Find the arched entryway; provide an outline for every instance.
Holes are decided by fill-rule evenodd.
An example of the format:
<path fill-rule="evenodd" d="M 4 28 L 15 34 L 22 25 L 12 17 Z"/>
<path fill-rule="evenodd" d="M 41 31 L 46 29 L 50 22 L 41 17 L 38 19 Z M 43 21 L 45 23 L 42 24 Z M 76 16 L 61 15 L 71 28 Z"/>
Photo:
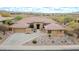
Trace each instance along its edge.
<path fill-rule="evenodd" d="M 38 24 L 36 25 L 37 29 L 40 29 L 40 24 Z"/>

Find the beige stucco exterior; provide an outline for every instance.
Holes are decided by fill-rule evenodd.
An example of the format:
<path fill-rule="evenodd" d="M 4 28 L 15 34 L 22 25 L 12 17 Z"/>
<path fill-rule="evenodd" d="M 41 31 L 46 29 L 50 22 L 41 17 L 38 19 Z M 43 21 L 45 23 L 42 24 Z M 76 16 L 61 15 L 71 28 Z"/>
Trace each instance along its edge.
<path fill-rule="evenodd" d="M 37 29 L 37 24 L 41 25 L 39 26 L 39 30 L 41 30 L 43 32 L 47 33 L 47 34 L 53 36 L 51 37 L 56 36 L 56 37 L 59 36 L 64 36 L 64 31 L 66 30 L 51 30 L 51 33 L 49 33 L 48 34 L 48 30 L 46 30 L 43 28 L 44 24 L 45 23 L 33 23 L 34 27 L 35 28 L 12 28 L 12 31 L 16 33 L 32 33 L 32 29 Z"/>
<path fill-rule="evenodd" d="M 53 37 L 59 37 L 57 36 L 61 37 L 64 36 L 64 30 L 51 30 L 51 33 L 49 33 L 48 32 L 48 30 L 46 30 L 46 34 L 47 32 L 49 36 L 50 34 L 52 38 Z"/>
<path fill-rule="evenodd" d="M 30 28 L 26 28 L 25 34 L 26 33 L 32 33 L 32 29 Z"/>
<path fill-rule="evenodd" d="M 14 28 L 11 30 L 15 33 L 25 33 L 26 29 L 24 28 Z"/>
<path fill-rule="evenodd" d="M 77 23 L 79 23 L 79 18 L 73 20 Z"/>
<path fill-rule="evenodd" d="M 32 32 L 31 28 L 14 28 L 11 30 L 15 33 L 31 33 Z"/>

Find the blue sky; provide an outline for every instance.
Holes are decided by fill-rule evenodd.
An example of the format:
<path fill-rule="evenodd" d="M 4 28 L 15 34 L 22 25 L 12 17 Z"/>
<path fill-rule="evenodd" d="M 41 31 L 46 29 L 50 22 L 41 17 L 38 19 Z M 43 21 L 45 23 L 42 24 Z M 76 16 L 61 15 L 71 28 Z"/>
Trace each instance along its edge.
<path fill-rule="evenodd" d="M 33 12 L 46 13 L 68 13 L 75 12 L 79 12 L 79 7 L 0 7 L 0 10 L 12 11 L 17 12 Z"/>
<path fill-rule="evenodd" d="M 0 0 L 0 10 L 4 10 L 11 11 L 20 12 L 18 11 L 23 12 L 25 11 L 26 12 L 34 12 L 47 13 L 65 13 L 78 12 L 79 10 L 79 1 L 77 0 Z M 28 8 L 25 8 L 26 7 Z"/>

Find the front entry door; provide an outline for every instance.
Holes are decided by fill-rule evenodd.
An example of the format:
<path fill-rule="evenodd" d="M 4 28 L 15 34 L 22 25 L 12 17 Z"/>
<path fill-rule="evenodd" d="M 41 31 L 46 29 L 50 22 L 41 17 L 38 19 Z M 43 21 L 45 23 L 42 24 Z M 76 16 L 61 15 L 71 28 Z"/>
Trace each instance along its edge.
<path fill-rule="evenodd" d="M 40 24 L 37 24 L 37 29 L 40 29 Z"/>

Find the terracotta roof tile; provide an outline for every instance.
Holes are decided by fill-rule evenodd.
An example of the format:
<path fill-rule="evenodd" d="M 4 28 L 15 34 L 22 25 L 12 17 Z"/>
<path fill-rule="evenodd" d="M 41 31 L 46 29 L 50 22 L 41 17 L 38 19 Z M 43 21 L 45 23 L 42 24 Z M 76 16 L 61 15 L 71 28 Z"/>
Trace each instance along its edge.
<path fill-rule="evenodd" d="M 9 27 L 16 28 L 26 28 L 30 25 L 28 24 L 23 23 L 19 24 L 21 23 L 17 23 L 12 25 Z"/>
<path fill-rule="evenodd" d="M 46 31 L 47 30 L 64 30 L 65 28 L 64 27 L 60 25 L 55 23 L 52 23 L 45 26 Z"/>
<path fill-rule="evenodd" d="M 36 16 L 38 17 L 33 16 L 32 17 L 24 18 L 24 19 L 19 21 L 18 23 L 30 23 L 37 22 L 50 23 L 55 22 L 56 24 L 56 21 L 54 21 L 51 19 L 44 17 L 40 17 Z"/>

